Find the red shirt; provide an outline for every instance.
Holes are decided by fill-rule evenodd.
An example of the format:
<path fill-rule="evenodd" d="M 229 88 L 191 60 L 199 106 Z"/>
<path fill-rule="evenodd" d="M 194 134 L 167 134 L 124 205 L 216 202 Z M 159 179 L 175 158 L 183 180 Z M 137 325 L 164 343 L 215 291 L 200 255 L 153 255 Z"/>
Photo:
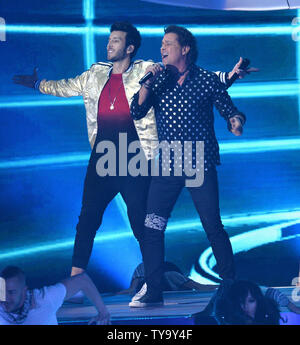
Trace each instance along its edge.
<path fill-rule="evenodd" d="M 118 140 L 120 132 L 124 133 L 126 132 L 128 136 L 128 142 L 139 139 L 138 138 L 136 131 L 130 112 L 128 101 L 126 97 L 122 76 L 122 74 L 111 74 L 109 79 L 102 91 L 99 98 L 98 107 L 98 119 L 97 117 L 99 131 L 98 140 L 108 139 L 113 140 Z"/>

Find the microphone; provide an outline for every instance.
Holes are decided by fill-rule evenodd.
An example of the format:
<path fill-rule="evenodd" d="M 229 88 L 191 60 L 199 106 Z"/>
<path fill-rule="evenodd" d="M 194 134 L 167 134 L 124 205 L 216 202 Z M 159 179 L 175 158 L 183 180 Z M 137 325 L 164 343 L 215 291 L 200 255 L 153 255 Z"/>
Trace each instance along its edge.
<path fill-rule="evenodd" d="M 149 72 L 139 80 L 139 84 L 141 85 L 143 84 L 151 78 L 153 77 L 153 73 L 151 72 Z M 164 66 L 162 62 L 159 62 L 160 66 L 164 68 Z"/>
<path fill-rule="evenodd" d="M 249 65 L 250 64 L 250 60 L 246 58 L 243 58 L 243 60 L 240 67 L 239 68 L 239 69 L 246 70 L 246 69 Z M 226 87 L 229 88 L 235 81 L 238 77 L 238 75 L 239 74 L 235 73 L 234 74 L 231 78 L 227 83 Z"/>

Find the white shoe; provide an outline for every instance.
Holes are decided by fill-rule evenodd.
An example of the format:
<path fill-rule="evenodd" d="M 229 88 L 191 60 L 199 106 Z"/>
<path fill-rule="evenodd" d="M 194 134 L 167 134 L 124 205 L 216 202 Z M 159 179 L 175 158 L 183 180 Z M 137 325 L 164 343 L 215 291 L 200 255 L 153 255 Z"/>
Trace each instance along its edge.
<path fill-rule="evenodd" d="M 137 300 L 132 301 L 129 303 L 129 307 L 136 308 L 152 307 L 156 307 L 163 306 L 164 304 L 163 298 L 162 294 L 158 296 L 152 296 L 146 293 L 146 294 L 139 299 Z"/>
<path fill-rule="evenodd" d="M 132 297 L 131 302 L 134 302 L 138 300 L 146 294 L 147 290 L 147 285 L 148 284 L 144 283 L 141 289 Z"/>

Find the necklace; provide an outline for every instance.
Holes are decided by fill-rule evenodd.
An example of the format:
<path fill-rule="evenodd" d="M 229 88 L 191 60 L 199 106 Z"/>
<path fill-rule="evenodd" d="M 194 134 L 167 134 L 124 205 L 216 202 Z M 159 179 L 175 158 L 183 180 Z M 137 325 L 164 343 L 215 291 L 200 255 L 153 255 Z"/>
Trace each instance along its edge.
<path fill-rule="evenodd" d="M 114 105 L 119 92 L 122 86 L 123 82 L 122 80 L 121 82 L 115 96 L 113 100 L 112 101 L 111 92 L 110 84 L 108 85 L 109 87 L 108 86 L 109 96 L 110 106 L 110 110 L 114 110 Z"/>

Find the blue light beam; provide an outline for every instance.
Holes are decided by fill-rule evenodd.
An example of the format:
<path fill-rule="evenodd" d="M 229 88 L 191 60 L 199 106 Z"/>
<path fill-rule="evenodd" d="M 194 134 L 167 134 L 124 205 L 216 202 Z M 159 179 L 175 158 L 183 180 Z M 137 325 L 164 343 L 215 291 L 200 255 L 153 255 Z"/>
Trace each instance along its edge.
<path fill-rule="evenodd" d="M 251 214 L 238 214 L 227 216 L 222 216 L 222 221 L 224 225 L 234 227 L 245 224 L 249 225 L 254 224 L 254 225 L 263 222 L 264 224 L 278 222 L 286 222 L 279 225 L 282 227 L 289 225 L 298 223 L 300 218 L 300 212 L 299 208 L 294 210 L 280 210 L 267 214 L 263 213 Z M 49 243 L 43 243 L 31 246 L 13 249 L 0 254 L 0 260 L 13 258 L 28 255 L 58 250 L 65 250 L 71 248 L 74 243 L 74 238 L 61 241 L 56 241 Z M 192 219 L 185 221 L 170 223 L 167 228 L 167 231 L 174 232 L 186 232 L 187 229 L 196 228 L 203 232 L 199 218 L 196 219 Z M 110 234 L 99 233 L 96 237 L 94 242 L 118 241 L 133 236 L 132 231 L 130 230 L 124 231 L 117 229 L 118 233 Z M 276 226 L 274 232 L 278 235 Z M 263 239 L 267 238 L 264 234 Z M 236 238 L 241 239 L 241 236 Z M 209 255 L 205 254 L 206 258 Z M 242 246 L 248 245 L 246 243 Z M 200 277 L 194 279 L 196 280 Z"/>
<path fill-rule="evenodd" d="M 270 25 L 221 25 L 217 26 L 213 25 L 199 25 L 181 24 L 191 31 L 196 36 L 204 36 L 215 35 L 222 36 L 233 36 L 266 35 L 292 35 L 295 28 L 290 25 L 282 25 L 278 24 Z M 100 35 L 100 36 L 109 35 L 109 26 L 97 26 L 91 25 L 90 27 L 82 26 L 68 26 L 26 25 L 11 25 L 7 24 L 5 27 L 7 33 L 24 34 L 72 34 L 81 35 L 86 34 L 87 31 L 91 30 L 93 34 Z M 162 37 L 164 32 L 164 26 L 158 25 L 154 26 L 138 26 L 137 28 L 143 36 L 158 36 Z M 94 11 L 92 10 L 94 7 L 94 0 L 83 0 L 84 6 L 84 16 L 87 21 L 94 21 Z"/>

